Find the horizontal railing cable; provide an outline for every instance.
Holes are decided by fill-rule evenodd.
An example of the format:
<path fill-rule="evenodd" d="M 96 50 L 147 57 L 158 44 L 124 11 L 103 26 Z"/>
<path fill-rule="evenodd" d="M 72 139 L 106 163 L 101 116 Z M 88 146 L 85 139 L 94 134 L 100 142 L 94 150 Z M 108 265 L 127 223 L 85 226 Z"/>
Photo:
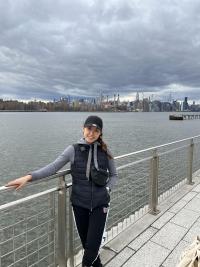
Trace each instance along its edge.
<path fill-rule="evenodd" d="M 178 143 L 186 141 L 200 137 L 200 135 L 196 135 L 198 136 L 192 136 L 194 137 L 187 138 L 180 140 L 168 143 L 161 145 L 156 146 L 141 150 L 134 152 L 133 152 L 126 154 L 114 157 L 114 159 L 119 159 L 130 156 L 139 154 L 140 153 L 141 153 L 154 150 L 160 148 L 166 147 L 174 144 L 178 144 Z"/>

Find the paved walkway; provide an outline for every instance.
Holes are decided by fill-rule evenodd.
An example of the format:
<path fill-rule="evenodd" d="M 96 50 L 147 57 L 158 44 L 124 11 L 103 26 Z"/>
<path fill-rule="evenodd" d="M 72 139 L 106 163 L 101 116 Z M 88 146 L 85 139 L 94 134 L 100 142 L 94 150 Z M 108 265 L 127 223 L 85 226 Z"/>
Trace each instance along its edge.
<path fill-rule="evenodd" d="M 196 235 L 200 235 L 200 174 L 195 177 L 195 183 L 193 186 L 189 185 L 185 185 L 169 198 L 162 202 L 162 204 L 158 207 L 161 212 L 156 216 L 149 214 L 145 215 L 113 240 L 108 243 L 106 247 L 102 251 L 101 256 L 105 267 L 175 267 L 179 261 L 179 257 L 186 247 L 192 243 Z"/>

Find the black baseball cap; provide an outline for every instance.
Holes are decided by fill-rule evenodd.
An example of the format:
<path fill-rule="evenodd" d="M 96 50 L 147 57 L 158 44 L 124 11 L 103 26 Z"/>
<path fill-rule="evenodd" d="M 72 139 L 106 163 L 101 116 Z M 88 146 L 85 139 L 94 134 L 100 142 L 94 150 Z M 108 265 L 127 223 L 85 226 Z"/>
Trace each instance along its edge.
<path fill-rule="evenodd" d="M 102 131 L 103 126 L 103 122 L 101 118 L 97 116 L 90 116 L 85 120 L 84 125 L 84 127 L 89 127 L 93 126 L 96 127 Z"/>

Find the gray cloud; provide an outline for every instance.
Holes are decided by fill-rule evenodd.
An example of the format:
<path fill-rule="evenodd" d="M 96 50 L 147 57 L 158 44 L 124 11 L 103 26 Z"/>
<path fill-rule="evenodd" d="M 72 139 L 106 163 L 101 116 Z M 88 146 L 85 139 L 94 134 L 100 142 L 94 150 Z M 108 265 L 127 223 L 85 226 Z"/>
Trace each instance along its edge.
<path fill-rule="evenodd" d="M 100 91 L 111 96 L 115 93 L 126 96 L 136 91 L 153 92 L 162 95 L 172 91 L 175 97 L 191 96 L 194 100 L 200 99 L 199 94 L 200 78 L 199 74 L 200 60 L 199 50 L 200 44 L 200 15 L 200 4 L 198 0 L 169 1 L 147 0 L 143 1 L 135 0 L 76 0 L 72 1 L 60 0 L 56 1 L 52 0 L 29 1 L 23 0 L 8 1 L 0 0 L 0 96 L 14 97 L 20 99 L 38 98 L 49 99 L 70 94 L 96 96 Z"/>

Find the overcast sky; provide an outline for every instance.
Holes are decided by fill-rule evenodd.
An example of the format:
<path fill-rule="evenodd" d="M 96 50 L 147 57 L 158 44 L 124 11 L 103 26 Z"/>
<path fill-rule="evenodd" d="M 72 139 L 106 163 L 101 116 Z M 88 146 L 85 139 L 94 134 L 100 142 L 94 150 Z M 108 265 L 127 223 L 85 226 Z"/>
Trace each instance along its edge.
<path fill-rule="evenodd" d="M 143 92 L 143 96 L 159 97 L 164 100 L 168 99 L 171 93 L 171 99 L 182 99 L 186 96 L 193 100 L 200 100 L 200 0 L 194 0 L 112 0 L 0 0 L 0 98 L 13 99 L 39 99 L 50 100 L 68 95 L 89 96 L 97 96 L 101 92 L 111 98 L 115 94 L 120 94 L 121 99 L 133 99 L 137 91 Z"/>

